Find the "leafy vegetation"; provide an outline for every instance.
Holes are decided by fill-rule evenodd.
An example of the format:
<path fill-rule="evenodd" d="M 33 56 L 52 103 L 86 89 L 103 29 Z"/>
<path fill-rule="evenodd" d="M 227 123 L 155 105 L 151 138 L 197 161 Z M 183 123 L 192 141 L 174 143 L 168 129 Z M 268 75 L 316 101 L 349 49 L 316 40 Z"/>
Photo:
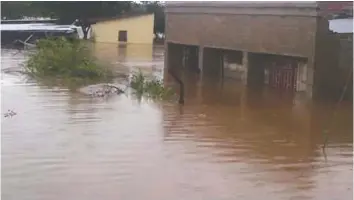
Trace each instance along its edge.
<path fill-rule="evenodd" d="M 89 80 L 97 80 L 108 79 L 112 73 L 106 68 L 98 64 L 92 55 L 91 51 L 84 42 L 77 39 L 69 39 L 62 37 L 55 37 L 57 38 L 40 39 L 37 44 L 37 51 L 33 52 L 25 65 L 25 68 L 28 73 L 39 78 L 58 78 L 62 80 L 72 80 L 76 81 Z"/>
<path fill-rule="evenodd" d="M 130 84 L 130 86 L 134 89 L 135 89 L 137 97 L 146 96 L 155 99 L 166 99 L 171 98 L 174 94 L 173 90 L 170 88 L 164 86 L 163 82 L 154 78 L 150 80 L 146 78 L 140 70 L 138 71 L 140 72 L 133 74 Z"/>

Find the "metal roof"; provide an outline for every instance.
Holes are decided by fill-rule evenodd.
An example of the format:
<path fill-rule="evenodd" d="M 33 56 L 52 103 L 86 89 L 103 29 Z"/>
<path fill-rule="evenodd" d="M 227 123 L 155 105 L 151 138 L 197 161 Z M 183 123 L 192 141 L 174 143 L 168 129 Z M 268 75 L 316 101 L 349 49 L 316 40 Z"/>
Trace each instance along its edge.
<path fill-rule="evenodd" d="M 337 33 L 353 33 L 353 19 L 351 18 L 347 19 L 337 19 L 329 20 L 329 29 L 334 32 Z"/>
<path fill-rule="evenodd" d="M 57 19 L 9 19 L 11 20 L 5 19 L 1 19 L 0 23 L 3 24 L 21 24 L 38 23 L 46 23 L 55 22 L 59 20 Z"/>
<path fill-rule="evenodd" d="M 42 18 L 38 19 L 35 18 L 31 19 L 33 18 L 28 18 L 26 19 L 8 19 L 10 20 L 6 19 L 2 19 L 1 21 L 10 22 L 15 22 L 20 21 L 24 22 L 31 21 L 39 21 L 37 22 L 46 21 L 55 21 L 59 19 Z"/>
<path fill-rule="evenodd" d="M 47 31 L 56 32 L 56 31 L 60 32 L 65 31 L 69 32 L 74 31 L 72 26 L 70 25 L 57 25 L 42 23 L 44 24 L 35 23 L 37 24 L 1 24 L 0 26 L 0 30 L 3 31 L 30 31 L 34 32 Z"/>

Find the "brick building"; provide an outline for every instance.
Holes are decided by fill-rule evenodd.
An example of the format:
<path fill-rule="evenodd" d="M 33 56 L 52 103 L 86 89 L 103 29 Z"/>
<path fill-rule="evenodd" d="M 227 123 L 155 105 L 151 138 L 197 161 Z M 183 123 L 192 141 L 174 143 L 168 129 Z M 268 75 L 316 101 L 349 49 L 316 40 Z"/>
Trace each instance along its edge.
<path fill-rule="evenodd" d="M 305 93 L 309 98 L 323 91 L 329 91 L 333 87 L 333 75 L 337 62 L 336 49 L 337 41 L 329 29 L 328 20 L 321 16 L 319 11 L 320 3 L 314 2 L 166 2 L 165 46 L 166 50 L 165 57 L 165 67 L 181 67 L 199 69 L 203 75 L 208 75 L 238 79 L 249 86 L 263 84 L 287 90 Z"/>

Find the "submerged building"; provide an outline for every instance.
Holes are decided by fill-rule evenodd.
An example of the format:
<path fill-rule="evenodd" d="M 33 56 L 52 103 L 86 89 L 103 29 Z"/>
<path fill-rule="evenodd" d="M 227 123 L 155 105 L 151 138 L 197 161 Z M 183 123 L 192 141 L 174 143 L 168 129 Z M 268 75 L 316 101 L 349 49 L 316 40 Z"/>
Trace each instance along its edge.
<path fill-rule="evenodd" d="M 339 89 L 337 82 L 339 52 L 340 44 L 338 37 L 329 28 L 329 21 L 320 15 L 319 2 L 166 2 L 165 45 L 165 67 L 189 68 L 194 69 L 205 75 L 237 79 L 249 86 L 258 85 L 266 85 L 288 91 L 302 92 L 311 98 L 317 95 Z M 344 67 L 348 71 L 353 64 L 345 63 L 350 66 Z"/>
<path fill-rule="evenodd" d="M 154 24 L 154 14 L 128 13 L 112 18 L 92 19 L 88 20 L 93 23 L 92 28 L 93 35 L 96 42 L 106 43 L 125 44 L 152 44 L 153 42 L 154 34 L 153 30 Z"/>

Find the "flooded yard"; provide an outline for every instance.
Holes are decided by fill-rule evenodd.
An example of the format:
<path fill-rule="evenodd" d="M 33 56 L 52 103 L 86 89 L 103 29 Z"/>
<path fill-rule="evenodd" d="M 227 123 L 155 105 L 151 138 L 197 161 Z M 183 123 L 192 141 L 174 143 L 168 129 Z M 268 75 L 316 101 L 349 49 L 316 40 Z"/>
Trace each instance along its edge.
<path fill-rule="evenodd" d="M 353 157 L 352 102 L 343 102 L 336 111 L 336 115 L 332 118 L 334 104 L 326 103 L 307 104 L 270 92 L 253 92 L 229 80 L 222 84 L 210 82 L 201 85 L 194 77 L 185 76 L 186 99 L 183 107 L 175 103 L 165 102 L 139 101 L 131 95 L 119 95 L 108 98 L 94 98 L 58 87 L 49 87 L 35 82 L 18 73 L 14 73 L 26 58 L 23 53 L 1 49 L 1 112 L 2 200 L 50 200 L 77 199 L 94 200 L 98 199 L 147 200 L 198 200 L 271 199 L 348 200 L 353 198 Z M 111 45 L 95 46 L 95 53 L 100 60 L 113 64 L 114 69 L 128 74 L 137 66 L 147 73 L 163 77 L 163 48 L 148 46 L 131 46 L 118 48 Z M 321 147 L 324 140 L 324 129 L 329 129 L 328 145 L 324 153 Z M 13 110 L 17 115 L 5 118 L 4 114 L 9 110 Z"/>

